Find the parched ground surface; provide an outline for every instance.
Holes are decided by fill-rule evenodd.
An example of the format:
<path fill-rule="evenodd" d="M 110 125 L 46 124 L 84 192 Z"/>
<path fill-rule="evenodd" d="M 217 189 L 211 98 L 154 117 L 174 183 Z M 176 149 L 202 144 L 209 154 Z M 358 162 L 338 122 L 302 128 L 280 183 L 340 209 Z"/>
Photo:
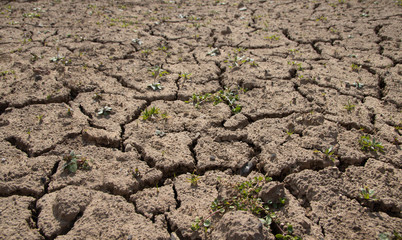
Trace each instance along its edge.
<path fill-rule="evenodd" d="M 402 105 L 402 53 L 401 49 L 402 23 L 402 2 L 398 0 L 243 0 L 179 0 L 173 1 L 133 0 L 129 1 L 111 0 L 90 1 L 66 0 L 0 1 L 0 239 L 273 239 L 291 223 L 295 235 L 308 239 L 390 239 L 402 233 L 402 153 L 401 149 Z M 264 204 L 285 198 L 285 205 L 275 209 L 275 222 L 266 226 L 250 211 L 233 211 L 212 215 L 209 230 L 192 231 L 190 227 L 197 217 L 208 218 L 213 200 L 232 196 L 234 185 L 265 174 L 274 180 L 263 184 L 259 197 Z M 90 169 L 79 169 L 73 174 L 64 168 L 64 157 L 72 151 L 88 160 Z M 189 98 L 222 91 L 239 96 L 231 102 L 223 97 L 223 102 L 203 101 L 198 105 Z M 363 135 L 381 143 L 385 151 L 362 151 L 359 141 Z M 160 111 L 144 121 L 142 111 L 156 107 Z M 375 191 L 369 200 L 362 197 L 361 187 Z M 199 176 L 196 187 L 189 183 L 193 172 Z M 159 83 L 162 89 L 152 89 L 149 85 Z"/>

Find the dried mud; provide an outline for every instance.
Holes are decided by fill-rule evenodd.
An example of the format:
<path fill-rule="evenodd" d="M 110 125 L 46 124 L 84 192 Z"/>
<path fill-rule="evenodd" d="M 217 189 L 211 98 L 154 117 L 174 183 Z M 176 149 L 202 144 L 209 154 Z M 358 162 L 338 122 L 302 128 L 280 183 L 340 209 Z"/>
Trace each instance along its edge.
<path fill-rule="evenodd" d="M 296 1 L 268 0 L 220 1 L 104 0 L 98 1 L 17 0 L 0 2 L 0 49 L 0 239 L 270 239 L 274 239 L 286 224 L 292 224 L 295 235 L 308 239 L 377 239 L 381 236 L 402 233 L 402 153 L 401 149 L 402 101 L 401 0 L 350 0 Z M 212 201 L 230 196 L 233 185 L 264 174 L 274 180 L 264 184 L 258 196 L 266 203 L 286 198 L 285 205 L 275 210 L 278 223 L 265 227 L 257 216 L 247 211 L 232 211 L 211 216 L 211 225 L 207 231 L 193 231 L 189 228 L 196 218 L 210 215 Z M 235 104 L 204 102 L 197 107 L 189 99 L 195 94 L 215 93 L 227 89 L 242 88 Z M 64 157 L 73 151 L 88 160 L 90 169 L 70 173 L 65 167 Z M 385 151 L 362 151 L 359 141 L 364 134 L 381 143 Z M 374 190 L 377 200 L 363 199 L 361 191 L 365 187 Z M 142 112 L 153 107 L 159 108 L 159 113 L 144 121 Z M 196 186 L 190 182 L 192 172 L 199 175 Z M 149 85 L 159 83 L 163 88 L 155 91 Z M 232 111 L 236 105 L 242 106 L 239 114 Z"/>

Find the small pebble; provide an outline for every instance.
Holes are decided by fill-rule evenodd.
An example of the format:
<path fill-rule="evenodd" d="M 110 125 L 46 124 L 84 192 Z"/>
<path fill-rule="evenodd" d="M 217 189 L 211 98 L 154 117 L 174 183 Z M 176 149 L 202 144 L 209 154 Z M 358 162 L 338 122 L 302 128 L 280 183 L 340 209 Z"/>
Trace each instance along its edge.
<path fill-rule="evenodd" d="M 215 161 L 216 157 L 215 159 L 215 156 L 211 155 L 210 157 L 210 161 Z"/>

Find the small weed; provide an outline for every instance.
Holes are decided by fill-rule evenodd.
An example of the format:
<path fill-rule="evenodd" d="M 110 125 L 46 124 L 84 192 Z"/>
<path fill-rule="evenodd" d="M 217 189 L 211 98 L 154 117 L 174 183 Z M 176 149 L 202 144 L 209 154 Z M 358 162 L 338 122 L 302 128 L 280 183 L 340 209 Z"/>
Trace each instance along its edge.
<path fill-rule="evenodd" d="M 204 103 L 205 102 L 213 102 L 213 105 L 216 105 L 222 102 L 226 103 L 231 109 L 234 114 L 238 113 L 242 110 L 242 106 L 235 103 L 239 100 L 239 93 L 242 92 L 246 92 L 247 90 L 243 88 L 237 88 L 236 90 L 232 90 L 229 88 L 225 87 L 225 89 L 217 92 L 213 94 L 209 93 L 202 95 L 193 94 L 191 98 L 187 101 L 184 102 L 188 103 L 192 102 L 195 107 L 199 108 L 200 104 Z"/>
<path fill-rule="evenodd" d="M 325 149 L 324 153 L 327 159 L 329 159 L 333 161 L 334 162 L 335 160 L 334 155 L 335 157 L 334 153 L 335 153 L 333 150 L 333 146 L 328 147 L 330 148 Z"/>
<path fill-rule="evenodd" d="M 220 55 L 220 52 L 218 48 L 214 48 L 205 55 L 210 56 L 215 56 Z"/>
<path fill-rule="evenodd" d="M 24 13 L 23 16 L 25 18 L 40 18 L 40 14 L 38 13 Z"/>
<path fill-rule="evenodd" d="M 364 87 L 364 84 L 363 84 L 359 82 L 354 82 L 356 83 L 351 84 L 358 89 L 360 89 Z"/>
<path fill-rule="evenodd" d="M 103 116 L 101 115 L 108 116 L 110 113 L 111 115 L 112 109 L 112 108 L 108 106 L 104 106 L 104 107 L 97 110 L 96 111 L 98 115 L 99 116 Z"/>
<path fill-rule="evenodd" d="M 147 57 L 151 55 L 152 54 L 152 50 L 150 49 L 145 49 L 141 51 L 141 54 Z"/>
<path fill-rule="evenodd" d="M 85 157 L 81 157 L 81 155 L 77 155 L 73 152 L 75 151 L 71 151 L 69 155 L 63 157 L 63 160 L 67 162 L 63 165 L 63 170 L 67 170 L 66 169 L 71 173 L 75 173 L 77 170 L 78 169 L 89 170 L 90 168 L 89 162 Z"/>
<path fill-rule="evenodd" d="M 67 116 L 70 117 L 72 116 L 72 112 L 70 108 L 68 108 L 67 111 Z"/>
<path fill-rule="evenodd" d="M 363 199 L 367 200 L 371 200 L 375 201 L 379 199 L 376 198 L 375 192 L 374 190 L 369 188 L 368 186 L 365 186 L 360 189 L 360 197 Z"/>
<path fill-rule="evenodd" d="M 178 75 L 180 76 L 180 77 L 186 80 L 190 79 L 192 74 L 193 73 L 183 73 Z"/>
<path fill-rule="evenodd" d="M 264 37 L 264 39 L 275 41 L 277 41 L 281 38 L 280 37 L 275 35 L 271 35 L 271 36 Z"/>
<path fill-rule="evenodd" d="M 150 88 L 154 91 L 162 90 L 163 88 L 163 86 L 159 83 L 153 83 L 149 85 L 148 84 L 148 88 Z"/>
<path fill-rule="evenodd" d="M 290 62 L 291 61 L 288 61 L 288 65 L 297 66 L 297 70 L 300 71 L 304 71 L 303 66 L 302 68 L 302 63 L 298 63 L 294 61 Z"/>
<path fill-rule="evenodd" d="M 359 72 L 361 68 L 362 67 L 356 64 L 352 64 L 351 67 L 352 71 L 357 72 Z"/>
<path fill-rule="evenodd" d="M 132 174 L 134 178 L 138 178 L 141 177 L 141 174 L 137 166 L 133 171 Z"/>
<path fill-rule="evenodd" d="M 154 118 L 158 115 L 160 110 L 156 107 L 153 107 L 148 110 L 149 109 L 145 109 L 142 113 L 141 116 L 144 121 L 150 119 L 150 118 Z"/>
<path fill-rule="evenodd" d="M 350 99 L 348 102 L 344 107 L 348 112 L 351 112 L 353 109 L 354 111 L 355 105 L 351 104 Z"/>
<path fill-rule="evenodd" d="M 293 135 L 294 132 L 291 130 L 287 130 L 287 132 L 285 133 L 287 133 L 289 137 Z"/>
<path fill-rule="evenodd" d="M 327 17 L 321 16 L 322 17 L 318 17 L 314 20 L 317 21 L 327 21 Z"/>
<path fill-rule="evenodd" d="M 149 72 L 151 72 L 151 74 L 154 78 L 155 80 L 158 77 L 163 77 L 161 76 L 167 75 L 170 73 L 158 66 L 154 66 L 154 67 L 149 69 Z"/>
<path fill-rule="evenodd" d="M 276 234 L 275 237 L 276 239 L 281 240 L 302 240 L 302 238 L 298 236 L 293 236 L 293 226 L 289 224 L 287 224 L 286 229 L 286 233 L 280 234 Z"/>
<path fill-rule="evenodd" d="M 398 232 L 394 230 L 393 233 L 384 232 L 379 234 L 378 236 L 379 240 L 402 240 L 402 235 L 398 233 Z"/>
<path fill-rule="evenodd" d="M 266 176 L 264 177 L 260 176 L 248 181 L 240 183 L 234 186 L 235 193 L 231 198 L 225 199 L 215 199 L 211 205 L 212 213 L 208 216 L 204 218 L 202 217 L 197 217 L 191 227 L 192 231 L 197 231 L 202 228 L 206 231 L 211 225 L 210 218 L 216 214 L 223 214 L 226 212 L 239 210 L 244 211 L 248 211 L 258 216 L 265 227 L 269 228 L 271 224 L 275 224 L 276 226 L 283 233 L 276 236 L 279 239 L 289 239 L 300 240 L 301 238 L 293 235 L 293 227 L 287 224 L 286 231 L 281 228 L 278 218 L 273 210 L 280 207 L 287 203 L 285 198 L 278 199 L 278 202 L 273 203 L 272 201 L 265 203 L 257 196 L 261 190 L 264 183 L 272 181 L 272 178 Z"/>
<path fill-rule="evenodd" d="M 360 137 L 359 143 L 361 147 L 361 150 L 366 151 L 371 151 L 378 152 L 376 151 L 384 152 L 384 147 L 381 142 L 376 142 L 375 138 L 374 137 L 371 141 L 371 137 L 367 135 L 364 135 Z"/>
<path fill-rule="evenodd" d="M 162 131 L 157 129 L 155 132 L 155 135 L 161 137 L 165 136 L 166 134 L 166 133 Z"/>
<path fill-rule="evenodd" d="M 188 180 L 191 184 L 192 187 L 194 187 L 198 186 L 199 176 L 194 173 L 196 172 L 193 172 Z"/>
<path fill-rule="evenodd" d="M 43 115 L 38 115 L 36 116 L 39 122 L 39 124 L 42 124 L 44 115 L 42 114 Z"/>
<path fill-rule="evenodd" d="M 102 95 L 99 93 L 95 93 L 92 98 L 96 101 L 99 101 L 103 99 Z"/>

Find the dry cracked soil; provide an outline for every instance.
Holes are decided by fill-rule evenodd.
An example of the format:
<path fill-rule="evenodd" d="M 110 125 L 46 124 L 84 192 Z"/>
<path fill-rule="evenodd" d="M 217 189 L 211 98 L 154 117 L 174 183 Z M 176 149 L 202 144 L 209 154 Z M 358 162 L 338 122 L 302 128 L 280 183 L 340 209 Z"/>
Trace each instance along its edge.
<path fill-rule="evenodd" d="M 402 4 L 401 0 L 146 0 L 21 0 L 2 1 L 0 7 L 0 239 L 172 239 L 226 239 L 237 240 L 268 239 L 286 239 L 402 239 L 402 153 L 401 149 L 402 117 L 402 53 L 401 49 L 402 23 Z"/>

